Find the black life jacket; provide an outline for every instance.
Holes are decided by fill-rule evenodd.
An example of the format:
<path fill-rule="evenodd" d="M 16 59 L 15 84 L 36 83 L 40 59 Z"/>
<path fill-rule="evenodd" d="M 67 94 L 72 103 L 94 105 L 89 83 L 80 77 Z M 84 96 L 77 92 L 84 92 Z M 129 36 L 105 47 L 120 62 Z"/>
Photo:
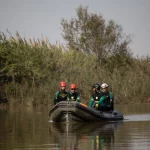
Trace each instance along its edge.
<path fill-rule="evenodd" d="M 58 102 L 67 100 L 68 96 L 68 92 L 64 91 L 66 92 L 62 92 L 58 91 L 56 94 L 56 98 L 55 98 L 57 101 Z"/>
<path fill-rule="evenodd" d="M 104 95 L 100 92 L 97 92 L 92 95 L 92 96 L 94 100 L 95 103 L 99 103 L 98 102 L 101 97 L 102 96 Z"/>
<path fill-rule="evenodd" d="M 76 101 L 78 96 L 78 93 L 76 92 L 73 93 L 69 92 L 68 96 L 70 101 Z"/>

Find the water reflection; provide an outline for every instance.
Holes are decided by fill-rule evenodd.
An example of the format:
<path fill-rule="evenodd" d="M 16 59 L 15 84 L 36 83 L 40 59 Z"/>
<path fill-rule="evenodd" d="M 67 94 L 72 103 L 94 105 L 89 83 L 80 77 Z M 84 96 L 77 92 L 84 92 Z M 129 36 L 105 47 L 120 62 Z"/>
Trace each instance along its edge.
<path fill-rule="evenodd" d="M 54 138 L 54 143 L 56 143 L 56 147 L 54 148 L 57 148 L 65 150 L 67 149 L 72 150 L 79 149 L 96 150 L 103 149 L 107 148 L 110 149 L 114 147 L 115 136 L 114 133 L 118 128 L 122 126 L 123 122 L 119 122 L 101 123 L 96 122 L 90 123 L 86 123 L 88 122 L 84 123 L 50 123 L 49 128 L 49 132 Z"/>
<path fill-rule="evenodd" d="M 42 107 L 34 108 L 22 108 L 6 109 L 0 110 L 0 150 L 24 150 L 33 149 L 40 150 L 61 149 L 65 149 L 69 150 L 74 149 L 85 150 L 106 149 L 110 149 L 121 150 L 119 149 L 128 150 L 149 150 L 150 148 L 150 105 L 143 106 L 141 110 L 141 103 L 138 109 L 138 106 L 132 107 L 123 106 L 118 108 L 121 112 L 125 113 L 124 117 L 129 120 L 124 120 L 123 122 L 97 123 L 94 122 L 90 123 L 89 122 L 83 123 L 50 123 L 49 121 L 50 119 L 48 115 L 49 111 L 49 108 Z M 143 108 L 143 107 L 145 107 L 145 113 Z"/>

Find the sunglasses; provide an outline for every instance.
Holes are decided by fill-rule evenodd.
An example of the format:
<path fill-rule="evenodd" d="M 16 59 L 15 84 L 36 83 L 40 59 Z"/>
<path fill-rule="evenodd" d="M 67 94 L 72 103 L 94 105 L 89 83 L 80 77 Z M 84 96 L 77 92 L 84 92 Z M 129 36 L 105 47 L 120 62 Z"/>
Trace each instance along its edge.
<path fill-rule="evenodd" d="M 76 89 L 72 89 L 70 90 L 74 90 Z"/>

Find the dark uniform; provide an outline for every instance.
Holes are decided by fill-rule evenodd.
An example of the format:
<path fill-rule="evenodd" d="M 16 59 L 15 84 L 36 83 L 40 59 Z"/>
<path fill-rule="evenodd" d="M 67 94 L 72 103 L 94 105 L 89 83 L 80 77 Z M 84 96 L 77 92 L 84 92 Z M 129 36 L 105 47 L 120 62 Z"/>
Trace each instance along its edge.
<path fill-rule="evenodd" d="M 59 102 L 63 101 L 67 101 L 68 97 L 68 92 L 64 91 L 65 92 L 58 91 L 55 93 L 54 104 L 54 105 L 58 103 Z"/>
<path fill-rule="evenodd" d="M 113 111 L 114 109 L 114 97 L 112 93 L 110 92 L 106 92 L 108 93 L 103 93 L 103 97 L 102 95 L 100 99 L 98 102 L 98 109 L 102 111 Z"/>
<path fill-rule="evenodd" d="M 102 92 L 95 92 L 92 96 L 90 100 L 89 107 L 95 107 L 96 105 L 97 103 L 98 105 L 98 102 L 103 95 Z"/>
<path fill-rule="evenodd" d="M 68 95 L 69 101 L 73 101 L 82 102 L 80 101 L 80 97 L 78 93 L 79 92 L 73 92 L 75 93 L 69 92 Z"/>
<path fill-rule="evenodd" d="M 97 105 L 98 107 L 98 100 L 99 102 L 101 95 L 102 97 L 102 93 L 98 90 L 100 90 L 100 84 L 99 83 L 95 83 L 92 88 L 93 88 L 93 92 L 94 92 L 91 97 L 89 105 L 89 107 L 94 107 L 95 109 Z"/>

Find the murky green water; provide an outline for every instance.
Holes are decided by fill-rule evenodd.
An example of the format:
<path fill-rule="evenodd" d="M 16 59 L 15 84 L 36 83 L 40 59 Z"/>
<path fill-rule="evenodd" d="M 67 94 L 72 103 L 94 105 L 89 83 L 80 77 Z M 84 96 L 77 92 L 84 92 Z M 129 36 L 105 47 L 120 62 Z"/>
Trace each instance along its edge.
<path fill-rule="evenodd" d="M 0 150 L 54 150 L 58 149 L 63 150 L 76 150 L 74 149 L 83 150 L 104 150 L 108 149 L 121 150 L 150 150 L 150 104 L 145 104 L 141 105 L 137 104 L 135 105 L 118 105 L 115 107 L 124 114 L 125 120 L 122 122 L 98 123 L 51 123 L 48 114 L 50 109 L 46 107 L 36 108 L 26 108 L 6 109 L 0 110 Z"/>

